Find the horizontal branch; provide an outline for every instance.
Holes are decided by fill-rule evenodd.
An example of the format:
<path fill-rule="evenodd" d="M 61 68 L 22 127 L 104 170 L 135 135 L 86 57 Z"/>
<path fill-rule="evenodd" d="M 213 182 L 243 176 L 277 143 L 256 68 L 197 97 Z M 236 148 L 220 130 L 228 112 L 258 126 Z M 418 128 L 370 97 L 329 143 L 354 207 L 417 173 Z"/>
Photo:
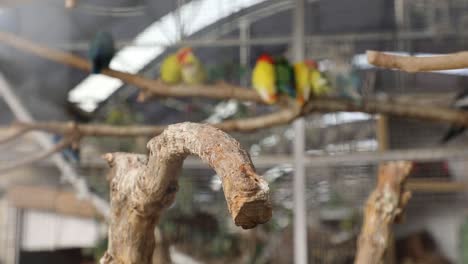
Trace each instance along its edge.
<path fill-rule="evenodd" d="M 431 105 L 427 105 L 403 103 L 399 103 L 392 100 L 375 100 L 371 99 L 356 103 L 348 100 L 329 98 L 319 98 L 311 101 L 306 104 L 302 111 L 302 115 L 307 115 L 316 112 L 326 113 L 331 112 L 359 112 L 371 114 L 383 114 L 395 117 L 399 117 L 427 121 L 443 123 L 449 123 L 468 126 L 468 112 L 444 107 L 438 107 Z"/>
<path fill-rule="evenodd" d="M 17 122 L 12 125 L 19 129 L 28 131 L 39 130 L 51 133 L 60 134 L 75 134 L 83 137 L 88 136 L 102 137 L 100 136 L 121 137 L 150 136 L 156 136 L 168 127 L 164 125 L 137 125 L 121 126 L 94 124 L 74 124 L 70 122 L 37 122 L 31 123 Z M 211 125 L 226 132 L 248 132 L 292 122 L 301 113 L 298 108 L 292 107 L 283 109 L 273 113 L 255 117 L 225 121 L 217 124 Z"/>
<path fill-rule="evenodd" d="M 313 113 L 346 112 L 359 112 L 371 114 L 385 114 L 391 116 L 443 123 L 449 123 L 468 126 L 468 113 L 464 111 L 442 107 L 418 105 L 419 104 L 399 103 L 389 100 L 365 100 L 358 104 L 348 100 L 343 99 L 325 98 L 319 98 L 310 100 L 300 111 L 295 105 L 266 115 L 249 118 L 224 121 L 224 122 L 212 125 L 226 132 L 249 132 L 261 129 L 287 124 L 291 122 L 300 116 L 306 116 Z M 19 129 L 25 129 L 29 131 L 38 130 L 59 134 L 68 134 L 75 133 L 82 137 L 87 137 L 92 136 L 99 137 L 103 136 L 118 137 L 153 136 L 160 134 L 167 126 L 132 125 L 128 126 L 119 126 L 95 124 L 76 124 L 68 122 L 44 122 L 24 123 L 14 123 L 13 126 Z"/>
<path fill-rule="evenodd" d="M 167 97 L 201 97 L 215 99 L 237 99 L 243 101 L 251 101 L 259 103 L 264 103 L 254 90 L 245 88 L 230 84 L 224 83 L 219 83 L 215 85 L 196 85 L 192 86 L 182 85 L 165 85 L 162 81 L 149 79 L 140 75 L 127 73 L 110 69 L 104 69 L 101 73 L 105 75 L 119 79 L 125 83 L 130 84 L 143 91 L 145 95 L 153 95 Z M 0 32 L 0 42 L 22 51 L 28 52 L 34 55 L 87 72 L 91 72 L 91 66 L 88 60 L 69 53 L 49 48 L 19 37 L 13 34 L 5 32 Z"/>
<path fill-rule="evenodd" d="M 412 73 L 417 72 L 432 71 L 456 69 L 467 68 L 468 66 L 468 52 L 465 51 L 437 56 L 426 57 L 404 56 L 369 50 L 367 53 L 367 58 L 369 63 L 379 67 L 393 69 L 397 69 Z"/>

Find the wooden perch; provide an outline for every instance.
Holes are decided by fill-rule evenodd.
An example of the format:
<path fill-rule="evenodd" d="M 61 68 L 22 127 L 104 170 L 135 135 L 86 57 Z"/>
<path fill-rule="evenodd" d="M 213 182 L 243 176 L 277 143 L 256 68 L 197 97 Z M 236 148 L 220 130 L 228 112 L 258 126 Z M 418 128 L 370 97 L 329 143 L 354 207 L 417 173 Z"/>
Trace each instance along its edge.
<path fill-rule="evenodd" d="M 369 63 L 379 67 L 393 69 L 397 69 L 412 73 L 417 72 L 432 71 L 456 69 L 468 68 L 468 52 L 465 51 L 437 56 L 425 57 L 405 56 L 390 54 L 382 52 L 369 50 L 367 53 L 367 58 Z"/>
<path fill-rule="evenodd" d="M 28 131 L 39 130 L 51 133 L 68 135 L 73 134 L 80 135 L 80 137 L 91 136 L 129 137 L 142 136 L 155 136 L 161 133 L 168 126 L 148 125 L 139 125 L 121 126 L 94 124 L 79 124 L 71 122 L 37 122 L 31 123 L 21 122 L 17 122 L 11 125 L 19 131 Z M 211 125 L 226 132 L 251 132 L 262 128 L 266 128 L 289 123 L 300 115 L 300 110 L 297 106 L 280 110 L 276 112 L 256 117 L 242 119 L 230 120 Z M 0 138 L 2 143 L 7 141 Z"/>
<path fill-rule="evenodd" d="M 356 254 L 355 264 L 377 264 L 381 263 L 385 252 L 388 247 L 392 226 L 396 219 L 401 216 L 404 209 L 412 194 L 405 189 L 405 183 L 412 166 L 410 162 L 389 162 L 379 167 L 379 172 L 377 186 L 370 195 L 366 203 L 363 225 L 358 241 L 357 256 Z"/>
<path fill-rule="evenodd" d="M 319 98 L 310 100 L 301 110 L 296 107 L 286 108 L 270 114 L 249 118 L 225 121 L 218 124 L 212 125 L 226 132 L 249 132 L 261 129 L 290 123 L 299 116 L 305 116 L 310 114 L 319 112 L 323 113 L 344 111 L 353 112 L 360 112 L 372 114 L 385 114 L 389 116 L 401 117 L 445 123 L 451 123 L 466 126 L 468 126 L 468 112 L 441 107 L 432 106 L 428 107 L 416 104 L 399 103 L 389 100 L 366 100 L 358 104 L 343 99 L 323 98 Z M 161 133 L 167 126 L 148 126 L 140 125 L 118 126 L 95 124 L 75 124 L 68 122 L 42 122 L 26 123 L 16 123 L 12 125 L 21 131 L 24 129 L 29 131 L 38 130 L 59 134 L 68 134 L 74 131 L 82 137 L 94 136 L 99 137 L 103 136 L 120 137 L 151 136 L 155 136 Z"/>
<path fill-rule="evenodd" d="M 324 98 L 318 98 L 308 102 L 304 107 L 302 111 L 302 115 L 306 115 L 317 112 L 325 113 L 328 112 L 338 112 L 342 111 L 351 112 L 359 112 L 371 114 L 384 114 L 389 116 L 406 118 L 445 123 L 460 124 L 458 125 L 468 126 L 468 112 L 444 107 L 436 107 L 432 105 L 422 105 L 415 102 L 411 103 L 398 103 L 392 100 L 375 100 L 369 99 L 357 104 L 357 103 L 342 99 Z"/>
<path fill-rule="evenodd" d="M 133 85 L 142 91 L 146 97 L 151 95 L 171 97 L 200 97 L 216 99 L 237 99 L 243 101 L 253 101 L 259 103 L 264 103 L 254 90 L 241 87 L 225 83 L 220 83 L 216 85 L 198 85 L 194 86 L 178 85 L 173 86 L 164 84 L 163 82 L 146 78 L 140 75 L 127 73 L 105 68 L 101 73 L 105 75 L 119 79 L 128 84 Z M 91 66 L 87 59 L 65 52 L 56 50 L 40 45 L 7 32 L 0 32 L 0 42 L 22 51 L 28 52 L 35 55 L 52 61 L 70 66 L 83 71 L 90 72 Z"/>
<path fill-rule="evenodd" d="M 190 154 L 197 155 L 214 169 L 221 179 L 229 211 L 236 225 L 246 228 L 252 228 L 269 220 L 272 214 L 268 184 L 259 176 L 255 172 L 249 156 L 233 138 L 218 129 L 211 126 L 192 123 L 182 123 L 169 126 L 161 135 L 152 139 L 147 146 L 150 152 L 148 156 L 124 153 L 106 154 L 106 158 L 113 171 L 110 184 L 111 194 L 111 216 L 109 236 L 109 246 L 100 263 L 130 263 L 146 264 L 151 263 L 151 259 L 155 245 L 154 230 L 163 210 L 171 205 L 178 189 L 177 179 L 182 167 L 183 160 Z"/>

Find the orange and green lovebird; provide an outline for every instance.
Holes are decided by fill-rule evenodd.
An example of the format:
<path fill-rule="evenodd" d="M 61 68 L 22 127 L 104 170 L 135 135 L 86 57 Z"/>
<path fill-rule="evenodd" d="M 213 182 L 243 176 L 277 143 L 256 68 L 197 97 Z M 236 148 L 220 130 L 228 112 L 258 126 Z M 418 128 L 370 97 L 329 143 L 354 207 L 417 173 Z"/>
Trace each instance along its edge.
<path fill-rule="evenodd" d="M 179 50 L 177 54 L 177 58 L 181 66 L 181 74 L 183 82 L 187 84 L 193 85 L 200 84 L 204 83 L 206 76 L 205 69 L 200 61 L 195 55 L 190 47 L 186 47 Z"/>
<path fill-rule="evenodd" d="M 258 58 L 255 66 L 252 73 L 252 86 L 257 92 L 265 103 L 270 104 L 276 103 L 277 98 L 277 94 L 276 79 L 274 62 L 271 56 L 264 54 Z"/>
<path fill-rule="evenodd" d="M 181 65 L 178 60 L 177 53 L 172 53 L 167 56 L 163 61 L 160 68 L 160 77 L 163 82 L 167 84 L 174 85 L 180 83 L 182 79 L 181 72 Z"/>

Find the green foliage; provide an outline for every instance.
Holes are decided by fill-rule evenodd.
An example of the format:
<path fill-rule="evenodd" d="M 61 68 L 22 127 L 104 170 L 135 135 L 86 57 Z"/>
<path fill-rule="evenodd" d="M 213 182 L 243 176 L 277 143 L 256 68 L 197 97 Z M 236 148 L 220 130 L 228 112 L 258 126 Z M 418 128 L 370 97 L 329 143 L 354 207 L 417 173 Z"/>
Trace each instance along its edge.
<path fill-rule="evenodd" d="M 460 243 L 459 241 L 460 249 L 460 255 L 461 253 L 460 259 L 462 260 L 461 263 L 468 263 L 468 218 L 466 218 L 464 223 L 462 224 L 460 232 Z"/>
<path fill-rule="evenodd" d="M 124 103 L 121 103 L 110 106 L 104 118 L 104 124 L 119 126 L 138 124 L 143 122 L 143 118 L 141 114 L 136 113 L 130 108 L 128 104 Z M 103 138 L 99 140 L 99 144 L 105 145 L 107 149 L 111 149 L 117 151 L 138 152 L 136 144 L 136 140 L 133 138 Z"/>
<path fill-rule="evenodd" d="M 209 83 L 213 83 L 221 81 L 232 82 L 238 81 L 242 78 L 248 74 L 248 68 L 242 65 L 229 62 L 213 65 L 209 65 L 206 67 L 207 71 L 207 79 Z"/>
<path fill-rule="evenodd" d="M 100 259 L 104 254 L 106 251 L 108 247 L 108 239 L 106 238 L 99 240 L 94 248 L 91 248 L 83 249 L 83 255 L 92 256 L 94 256 L 93 257 L 97 264 L 98 263 Z"/>
<path fill-rule="evenodd" d="M 181 213 L 189 215 L 193 213 L 194 209 L 193 199 L 194 193 L 192 181 L 189 177 L 180 177 L 179 180 L 179 190 L 180 190 L 177 194 L 176 199 L 176 203 Z"/>
<path fill-rule="evenodd" d="M 105 119 L 105 123 L 111 125 L 129 125 L 137 123 L 144 121 L 142 120 L 142 116 L 134 113 L 126 104 L 119 104 L 121 105 L 117 105 L 110 108 Z"/>
<path fill-rule="evenodd" d="M 341 230 L 350 231 L 352 231 L 359 226 L 362 218 L 361 215 L 358 210 L 353 210 L 352 214 L 348 217 L 340 221 L 339 226 Z"/>

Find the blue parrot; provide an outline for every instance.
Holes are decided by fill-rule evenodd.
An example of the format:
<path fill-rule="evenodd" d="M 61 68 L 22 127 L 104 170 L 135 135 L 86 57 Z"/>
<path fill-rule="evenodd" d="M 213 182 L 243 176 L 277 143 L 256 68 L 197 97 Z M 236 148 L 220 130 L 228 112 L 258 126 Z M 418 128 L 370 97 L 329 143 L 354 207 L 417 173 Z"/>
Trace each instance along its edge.
<path fill-rule="evenodd" d="M 356 69 L 354 67 L 345 73 L 342 73 L 337 76 L 336 83 L 338 90 L 340 96 L 351 100 L 358 104 L 362 103 L 362 81 Z"/>
<path fill-rule="evenodd" d="M 74 164 L 78 164 L 80 161 L 80 150 L 78 149 L 74 149 L 70 147 L 66 147 L 68 148 L 63 149 L 61 153 L 63 158 L 68 161 L 73 163 Z M 52 137 L 53 142 L 56 144 L 60 142 L 63 138 L 61 135 L 54 134 Z"/>
<path fill-rule="evenodd" d="M 88 55 L 90 60 L 92 64 L 92 73 L 96 74 L 100 73 L 104 69 L 108 67 L 115 53 L 114 41 L 112 36 L 109 32 L 99 31 L 96 35 L 92 42 L 91 42 Z"/>

